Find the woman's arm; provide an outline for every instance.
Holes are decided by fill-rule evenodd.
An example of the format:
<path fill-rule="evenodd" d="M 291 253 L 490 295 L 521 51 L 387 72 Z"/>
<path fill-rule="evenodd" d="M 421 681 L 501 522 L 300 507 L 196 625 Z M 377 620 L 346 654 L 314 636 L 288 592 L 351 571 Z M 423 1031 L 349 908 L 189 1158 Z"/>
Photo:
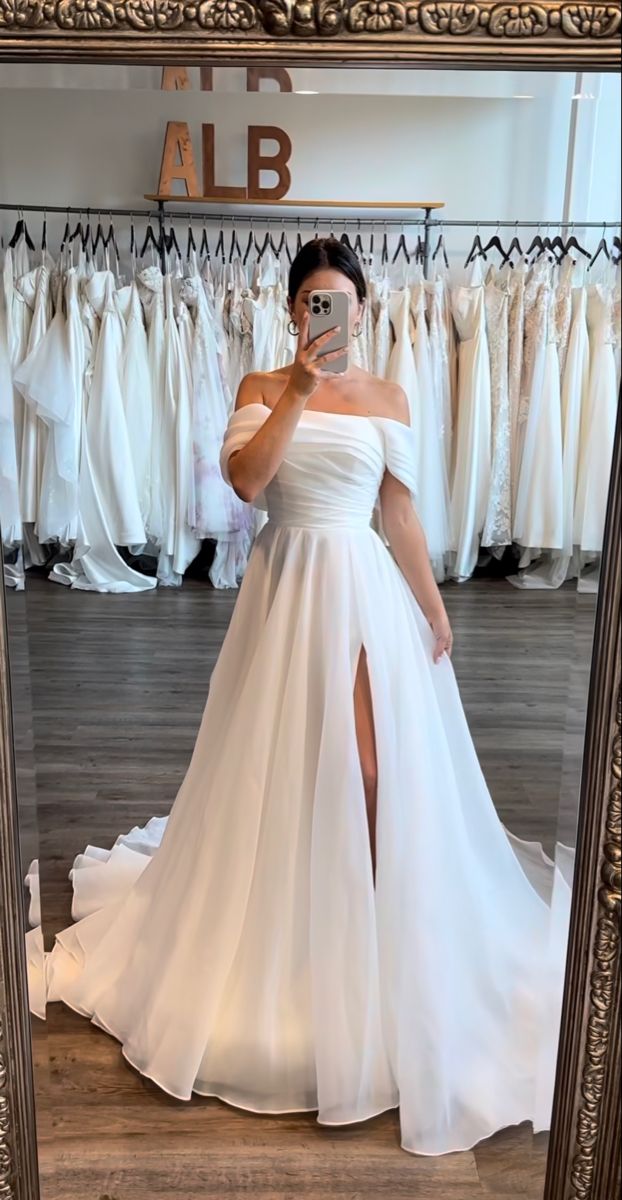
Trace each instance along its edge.
<path fill-rule="evenodd" d="M 264 424 L 242 449 L 231 454 L 228 467 L 230 481 L 235 492 L 245 502 L 252 503 L 272 479 L 282 462 L 303 410 L 322 379 L 322 366 L 343 354 L 342 349 L 322 354 L 322 349 L 334 336 L 335 330 L 330 330 L 308 343 L 309 314 L 305 313 L 299 333 L 298 349 L 287 384 Z M 242 381 L 236 401 L 236 410 L 252 403 L 263 403 L 262 380 L 266 377 L 259 374 L 251 374 Z"/>
<path fill-rule="evenodd" d="M 245 502 L 252 503 L 274 476 L 282 462 L 306 403 L 306 397 L 297 392 L 290 380 L 264 423 L 244 447 L 231 455 L 228 466 L 229 477 L 234 491 Z M 250 374 L 242 380 L 236 401 L 236 410 L 252 403 L 263 403 L 263 398 L 260 375 Z"/>
<path fill-rule="evenodd" d="M 431 567 L 425 534 L 413 507 L 410 491 L 407 487 L 386 471 L 380 490 L 381 511 L 383 528 L 398 564 L 437 639 L 433 661 L 438 662 L 445 651 L 451 656 L 453 637 L 448 617 Z"/>

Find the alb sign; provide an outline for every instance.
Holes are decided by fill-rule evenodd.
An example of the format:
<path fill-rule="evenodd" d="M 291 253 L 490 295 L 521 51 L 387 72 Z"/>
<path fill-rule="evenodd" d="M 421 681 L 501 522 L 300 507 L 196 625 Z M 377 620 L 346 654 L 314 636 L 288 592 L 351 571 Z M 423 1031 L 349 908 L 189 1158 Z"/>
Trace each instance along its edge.
<path fill-rule="evenodd" d="M 220 199 L 235 202 L 250 200 L 279 200 L 288 193 L 291 182 L 289 166 L 292 150 L 291 140 L 285 131 L 275 126 L 249 125 L 247 132 L 247 181 L 245 186 L 226 185 L 216 181 L 215 160 L 215 125 L 202 123 L 201 148 L 202 181 L 200 185 L 192 137 L 188 122 L 172 121 L 167 123 L 157 194 L 162 197 L 180 195 L 179 184 L 188 198 Z M 277 79 L 281 91 L 291 91 L 291 81 L 286 71 L 279 69 L 250 69 L 247 73 L 247 91 L 258 91 L 261 78 Z M 164 68 L 162 83 L 163 90 L 188 90 L 191 86 L 186 68 Z M 201 90 L 212 90 L 212 73 L 210 68 L 201 68 Z M 262 172 L 272 172 L 276 177 L 276 182 L 267 187 L 261 183 Z"/>

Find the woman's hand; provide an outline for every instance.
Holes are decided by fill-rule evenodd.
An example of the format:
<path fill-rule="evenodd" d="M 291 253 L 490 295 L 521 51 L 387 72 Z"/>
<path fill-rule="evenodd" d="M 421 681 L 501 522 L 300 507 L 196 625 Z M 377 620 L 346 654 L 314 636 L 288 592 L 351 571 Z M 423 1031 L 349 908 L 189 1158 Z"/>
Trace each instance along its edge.
<path fill-rule="evenodd" d="M 449 619 L 445 610 L 443 610 L 430 619 L 429 623 L 435 636 L 436 640 L 433 657 L 435 664 L 439 662 L 445 652 L 450 658 L 453 647 L 453 635 Z"/>
<path fill-rule="evenodd" d="M 308 401 L 322 381 L 322 368 L 329 362 L 343 355 L 343 348 L 322 354 L 322 348 L 333 338 L 339 327 L 329 330 L 312 341 L 308 341 L 309 325 L 310 320 L 308 310 L 304 315 L 299 332 L 299 338 L 296 356 L 291 370 L 289 383 L 295 394 Z"/>

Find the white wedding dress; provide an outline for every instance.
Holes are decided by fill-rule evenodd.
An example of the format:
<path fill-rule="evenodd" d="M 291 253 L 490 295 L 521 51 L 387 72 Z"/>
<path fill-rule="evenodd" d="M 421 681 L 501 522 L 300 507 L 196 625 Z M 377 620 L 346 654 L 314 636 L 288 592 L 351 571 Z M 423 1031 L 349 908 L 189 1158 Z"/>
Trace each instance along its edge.
<path fill-rule="evenodd" d="M 431 1156 L 470 1147 L 498 1128 L 550 1113 L 554 1069 L 535 1091 L 545 1001 L 557 1013 L 558 995 L 542 996 L 554 867 L 537 845 L 518 841 L 501 825 L 478 763 L 449 659 L 433 664 L 434 637 L 400 569 L 370 524 L 385 469 L 413 490 L 415 444 L 411 430 L 395 420 L 306 410 L 277 474 L 257 502 L 270 516 L 254 545 L 237 603 L 214 673 L 192 761 L 168 818 L 158 818 L 119 841 L 111 853 L 90 846 L 72 871 L 79 921 L 60 933 L 47 963 L 48 1001 L 61 1000 L 121 1041 L 126 1059 L 171 1095 L 188 1101 L 194 1091 L 260 1113 L 313 1110 L 322 1124 L 354 1123 L 399 1105 L 403 1148 Z M 377 871 L 374 885 L 353 703 L 356 668 L 362 646 L 367 652 L 378 754 Z M 262 404 L 252 404 L 232 415 L 222 451 L 222 469 L 270 415 Z"/>

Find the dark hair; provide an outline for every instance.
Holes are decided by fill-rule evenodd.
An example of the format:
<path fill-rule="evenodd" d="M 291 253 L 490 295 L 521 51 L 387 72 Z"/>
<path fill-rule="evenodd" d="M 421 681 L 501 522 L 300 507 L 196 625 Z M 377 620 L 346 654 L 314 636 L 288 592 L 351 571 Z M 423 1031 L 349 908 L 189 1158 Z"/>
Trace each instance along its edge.
<path fill-rule="evenodd" d="M 303 245 L 291 264 L 289 275 L 288 296 L 293 301 L 307 278 L 316 271 L 323 268 L 331 268 L 342 273 L 354 284 L 360 304 L 366 299 L 367 291 L 365 278 L 358 257 L 348 245 L 333 237 L 326 238 L 316 238 Z"/>

